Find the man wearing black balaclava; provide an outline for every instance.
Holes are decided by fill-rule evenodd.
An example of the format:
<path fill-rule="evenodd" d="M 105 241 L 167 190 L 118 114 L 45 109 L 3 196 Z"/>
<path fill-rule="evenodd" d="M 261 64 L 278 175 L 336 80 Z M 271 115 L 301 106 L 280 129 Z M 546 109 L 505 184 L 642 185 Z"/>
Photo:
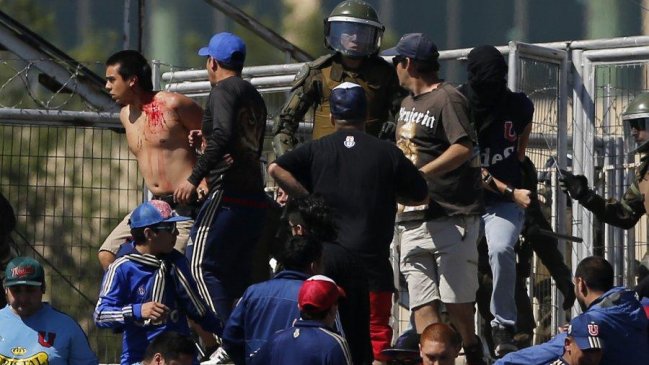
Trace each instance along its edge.
<path fill-rule="evenodd" d="M 468 82 L 462 90 L 469 100 L 472 120 L 478 133 L 483 180 L 487 189 L 484 194 L 486 211 L 483 216 L 489 259 L 493 281 L 490 309 L 494 317 L 491 324 L 495 355 L 499 357 L 517 349 L 513 337 L 517 316 L 516 306 L 514 297 L 516 277 L 516 258 L 514 248 L 523 225 L 525 210 L 530 203 L 530 191 L 522 188 L 521 181 L 520 164 L 525 156 L 525 150 L 531 129 L 534 107 L 531 101 L 522 93 L 512 93 L 506 85 L 507 64 L 498 50 L 492 46 L 480 46 L 473 49 L 468 56 Z"/>

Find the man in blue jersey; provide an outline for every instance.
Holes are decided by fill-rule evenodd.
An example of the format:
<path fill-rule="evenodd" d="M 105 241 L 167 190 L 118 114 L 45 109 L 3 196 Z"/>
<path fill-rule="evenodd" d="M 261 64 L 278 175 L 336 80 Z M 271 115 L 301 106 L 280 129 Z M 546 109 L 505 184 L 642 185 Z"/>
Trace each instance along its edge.
<path fill-rule="evenodd" d="M 300 319 L 291 327 L 276 333 L 268 341 L 251 359 L 250 364 L 269 365 L 297 364 L 310 365 L 351 365 L 352 361 L 346 340 L 332 329 L 334 327 L 338 310 L 338 300 L 345 297 L 344 291 L 331 279 L 322 275 L 316 275 L 306 280 L 301 287 L 298 294 L 298 307 L 300 311 Z"/>
<path fill-rule="evenodd" d="M 145 348 L 153 338 L 163 331 L 170 330 L 189 335 L 188 316 L 204 329 L 220 336 L 222 331 L 222 323 L 209 309 L 206 304 L 200 297 L 187 260 L 180 252 L 173 250 L 178 232 L 175 223 L 191 219 L 187 217 L 177 216 L 165 201 L 153 200 L 142 204 L 133 211 L 129 222 L 134 240 L 130 252 L 119 258 L 109 267 L 105 274 L 99 298 L 94 315 L 97 326 L 103 328 L 119 328 L 124 330 L 121 364 L 132 364 L 143 360 Z"/>
<path fill-rule="evenodd" d="M 636 297 L 636 293 L 622 287 L 613 287 L 614 275 L 612 266 L 604 258 L 592 256 L 584 259 L 579 263 L 575 271 L 575 293 L 581 308 L 588 317 L 588 324 L 592 321 L 597 325 L 597 332 L 603 346 L 601 365 L 634 364 L 649 364 L 648 322 L 642 307 Z M 560 333 L 548 342 L 511 353 L 494 363 L 498 365 L 545 365 L 555 360 L 564 354 L 564 348 L 568 334 Z"/>
<path fill-rule="evenodd" d="M 42 266 L 36 260 L 26 257 L 17 257 L 8 263 L 5 273 L 4 287 L 8 305 L 0 311 L 0 364 L 40 364 L 59 365 L 74 364 L 83 365 L 98 364 L 98 360 L 89 345 L 86 335 L 74 319 L 42 302 L 42 297 L 45 291 L 44 271 Z"/>

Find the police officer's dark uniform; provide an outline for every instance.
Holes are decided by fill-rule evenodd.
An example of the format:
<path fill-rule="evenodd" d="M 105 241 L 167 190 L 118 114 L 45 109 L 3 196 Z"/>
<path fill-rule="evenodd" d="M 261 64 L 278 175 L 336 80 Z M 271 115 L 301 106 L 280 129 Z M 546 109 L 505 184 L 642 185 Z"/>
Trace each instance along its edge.
<path fill-rule="evenodd" d="M 375 136 L 379 134 L 383 125 L 398 108 L 401 100 L 405 95 L 405 91 L 400 88 L 394 67 L 377 55 L 381 42 L 384 27 L 379 21 L 376 11 L 368 4 L 362 1 L 344 1 L 337 5 L 325 21 L 325 44 L 336 53 L 323 56 L 305 65 L 296 76 L 289 99 L 276 118 L 273 130 L 273 147 L 278 156 L 293 149 L 298 142 L 295 136 L 299 125 L 310 108 L 314 107 L 312 139 L 317 139 L 334 132 L 334 128 L 331 124 L 329 118 L 330 111 L 329 98 L 332 89 L 344 82 L 356 83 L 364 89 L 367 99 L 367 111 L 366 132 Z M 362 60 L 357 70 L 348 68 L 344 65 L 346 60 Z"/>
<path fill-rule="evenodd" d="M 636 97 L 628 106 L 622 115 L 626 145 L 628 150 L 637 153 L 642 153 L 640 163 L 635 172 L 635 179 L 620 201 L 613 198 L 605 199 L 588 188 L 588 181 L 584 175 L 573 175 L 563 170 L 560 179 L 561 188 L 567 192 L 583 206 L 594 214 L 602 222 L 626 229 L 632 228 L 649 209 L 649 180 L 649 137 L 641 137 L 645 133 L 649 133 L 649 93 L 643 93 Z M 643 280 L 636 289 L 640 295 L 649 297 L 649 277 Z"/>

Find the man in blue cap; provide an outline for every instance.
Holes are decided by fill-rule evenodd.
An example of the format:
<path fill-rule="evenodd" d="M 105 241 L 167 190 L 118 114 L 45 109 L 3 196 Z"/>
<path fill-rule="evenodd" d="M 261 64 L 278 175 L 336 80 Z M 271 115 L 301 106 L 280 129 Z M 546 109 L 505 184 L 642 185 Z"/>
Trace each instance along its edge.
<path fill-rule="evenodd" d="M 8 305 L 0 310 L 0 364 L 40 364 L 63 365 L 71 364 L 94 365 L 98 363 L 97 359 L 90 347 L 86 335 L 74 319 L 41 301 L 46 288 L 43 268 L 39 262 L 29 257 L 16 257 L 7 264 L 5 275 L 4 284 Z"/>
<path fill-rule="evenodd" d="M 269 166 L 269 173 L 288 194 L 296 197 L 314 193 L 322 195 L 332 209 L 338 228 L 338 242 L 357 255 L 366 271 L 370 294 L 370 333 L 376 361 L 381 359 L 380 351 L 390 346 L 392 330 L 388 323 L 391 312 L 391 300 L 394 289 L 392 269 L 389 259 L 389 248 L 392 238 L 397 201 L 410 205 L 420 203 L 426 199 L 427 193 L 425 181 L 415 167 L 394 144 L 381 140 L 363 132 L 367 115 L 365 91 L 357 84 L 345 82 L 333 89 L 330 96 L 331 115 L 330 119 L 336 130 L 333 134 L 305 144 L 281 156 Z"/>
<path fill-rule="evenodd" d="M 552 365 L 598 365 L 602 357 L 602 342 L 599 336 L 599 326 L 595 320 L 589 314 L 585 313 L 574 318 L 569 324 L 566 337 L 564 343 L 564 350 L 563 354 L 559 359 L 552 363 Z"/>
<path fill-rule="evenodd" d="M 576 299 L 586 317 L 586 327 L 602 341 L 603 348 L 600 364 L 605 365 L 630 364 L 649 364 L 648 320 L 635 292 L 622 287 L 614 287 L 614 271 L 610 263 L 601 257 L 591 256 L 583 259 L 576 267 L 574 277 Z M 511 353 L 494 363 L 498 365 L 545 365 L 564 355 L 565 360 L 566 337 L 570 336 L 570 332 L 559 333 L 548 342 Z"/>
<path fill-rule="evenodd" d="M 174 196 L 178 202 L 187 201 L 202 179 L 206 177 L 210 194 L 201 208 L 191 231 L 186 253 L 191 262 L 191 271 L 197 283 L 201 297 L 208 303 L 210 309 L 226 321 L 230 314 L 236 298 L 240 297 L 250 282 L 252 252 L 261 235 L 267 206 L 260 160 L 267 115 L 266 106 L 261 96 L 249 82 L 240 78 L 246 54 L 246 47 L 242 39 L 231 33 L 223 32 L 213 36 L 207 46 L 200 49 L 197 54 L 207 57 L 206 66 L 212 88 L 204 112 L 202 134 L 206 144 L 204 152 L 199 158 L 191 174 L 176 190 Z M 231 155 L 231 161 L 223 158 L 227 154 Z"/>
<path fill-rule="evenodd" d="M 133 364 L 143 360 L 145 351 L 151 340 L 161 332 L 169 330 L 184 334 L 189 334 L 187 316 L 200 325 L 203 329 L 221 336 L 223 324 L 209 309 L 198 293 L 197 286 L 191 275 L 187 259 L 179 252 L 173 249 L 178 233 L 176 223 L 191 219 L 189 217 L 177 216 L 166 201 L 152 200 L 139 205 L 132 213 L 129 223 L 134 240 L 130 244 L 130 252 L 120 257 L 110 265 L 104 276 L 98 302 L 95 309 L 94 320 L 99 328 L 124 329 L 121 364 Z"/>

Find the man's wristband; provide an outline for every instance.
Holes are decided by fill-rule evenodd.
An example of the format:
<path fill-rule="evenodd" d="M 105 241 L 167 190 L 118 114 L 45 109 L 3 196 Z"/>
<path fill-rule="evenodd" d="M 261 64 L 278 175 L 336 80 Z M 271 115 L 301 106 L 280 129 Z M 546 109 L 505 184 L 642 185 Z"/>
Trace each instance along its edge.
<path fill-rule="evenodd" d="M 514 188 L 508 185 L 507 185 L 502 193 L 504 198 L 513 201 L 514 195 Z"/>
<path fill-rule="evenodd" d="M 490 185 L 493 181 L 493 177 L 489 172 L 485 170 L 482 174 L 482 179 L 485 184 Z"/>

